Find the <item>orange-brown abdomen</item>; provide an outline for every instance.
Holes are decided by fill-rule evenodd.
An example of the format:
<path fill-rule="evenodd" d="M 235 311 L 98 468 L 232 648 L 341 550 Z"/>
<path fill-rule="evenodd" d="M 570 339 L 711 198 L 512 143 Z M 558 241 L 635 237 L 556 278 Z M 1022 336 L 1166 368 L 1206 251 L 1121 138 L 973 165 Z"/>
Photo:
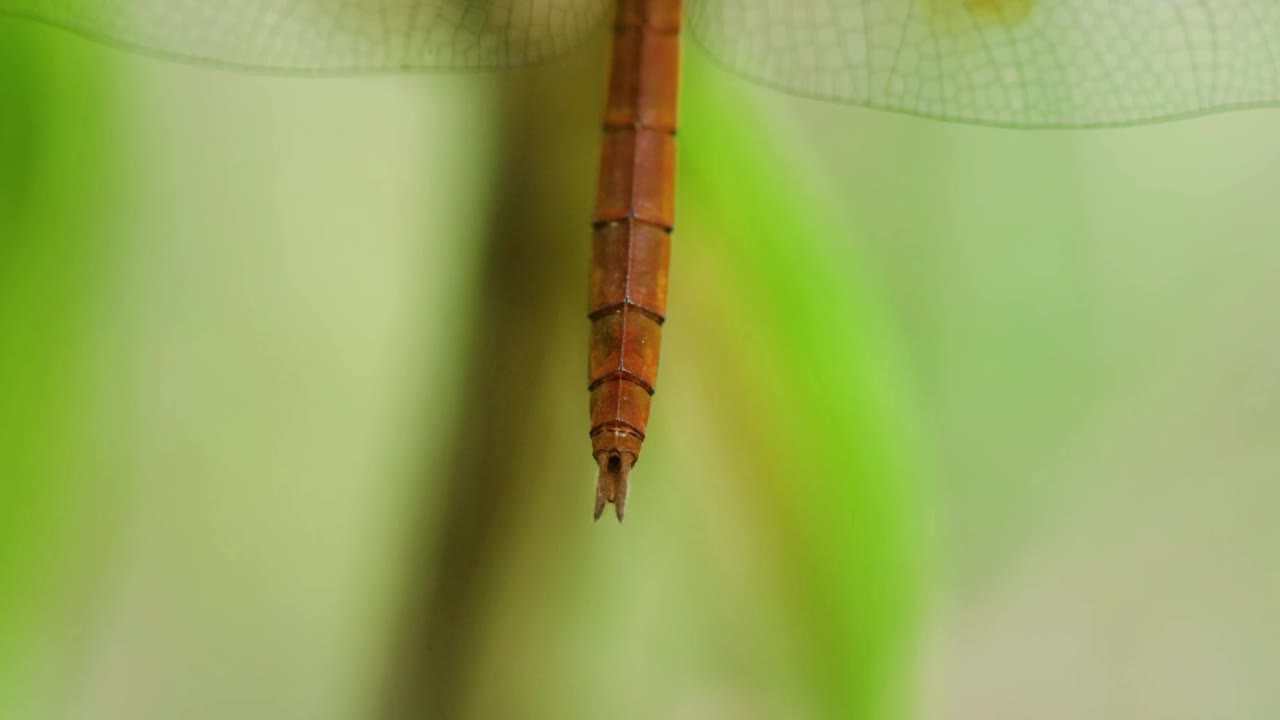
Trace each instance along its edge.
<path fill-rule="evenodd" d="M 592 323 L 589 368 L 592 446 L 600 469 L 595 510 L 597 519 L 606 502 L 613 502 L 620 521 L 624 512 L 628 472 L 637 460 L 645 434 L 655 384 L 666 296 L 674 195 L 676 105 L 680 0 L 620 0 L 617 11 L 594 226 L 589 315 Z"/>

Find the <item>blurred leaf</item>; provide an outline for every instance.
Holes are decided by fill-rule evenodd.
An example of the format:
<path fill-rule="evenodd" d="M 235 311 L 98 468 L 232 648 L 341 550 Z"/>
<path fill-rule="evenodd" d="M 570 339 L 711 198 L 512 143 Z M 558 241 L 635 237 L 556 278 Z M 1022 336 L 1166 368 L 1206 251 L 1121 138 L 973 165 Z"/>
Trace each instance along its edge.
<path fill-rule="evenodd" d="M 83 628 L 85 607 L 79 594 L 93 584 L 92 558 L 105 540 L 101 534 L 111 525 L 109 473 L 93 464 L 100 459 L 91 363 L 104 238 L 99 226 L 112 193 L 103 183 L 115 148 L 109 147 L 102 76 L 93 70 L 74 67 L 79 59 L 49 33 L 22 23 L 0 22 L 0 144 L 0 715 L 55 696 L 65 667 L 63 653 Z"/>
<path fill-rule="evenodd" d="M 685 253 L 673 278 L 673 315 L 686 310 L 697 325 L 678 337 L 703 339 L 693 347 L 706 402 L 711 407 L 726 471 L 709 480 L 725 495 L 751 488 L 759 526 L 772 546 L 764 555 L 779 564 L 776 579 L 805 654 L 800 659 L 825 717 L 896 718 L 902 710 L 918 593 L 917 525 L 919 438 L 914 434 L 910 383 L 886 303 L 851 238 L 860 231 L 834 211 L 837 198 L 819 168 L 772 139 L 797 128 L 772 125 L 756 114 L 737 80 L 710 67 L 696 49 L 685 56 L 679 251 Z"/>

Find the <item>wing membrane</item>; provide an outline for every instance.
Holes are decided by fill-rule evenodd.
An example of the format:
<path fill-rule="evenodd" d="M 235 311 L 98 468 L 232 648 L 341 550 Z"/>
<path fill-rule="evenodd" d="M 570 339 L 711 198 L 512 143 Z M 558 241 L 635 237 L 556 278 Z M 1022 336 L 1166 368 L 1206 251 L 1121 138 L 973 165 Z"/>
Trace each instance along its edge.
<path fill-rule="evenodd" d="M 20 16 L 61 26 L 111 43 L 190 60 L 282 72 L 353 72 L 500 67 L 539 61 L 560 54 L 577 43 L 606 16 L 609 0 L 0 0 L 0 14 Z"/>
<path fill-rule="evenodd" d="M 748 78 L 795 93 L 847 103 L 958 121 L 1020 127 L 1077 127 L 1137 123 L 1237 107 L 1274 104 L 1280 97 L 1280 3 L 1275 0 L 698 0 L 689 4 L 689 22 L 696 37 L 721 63 Z"/>
<path fill-rule="evenodd" d="M 722 63 L 745 77 L 791 92 L 841 102 L 951 120 L 1021 127 L 1077 127 L 1136 123 L 1236 107 L 1275 104 L 1280 98 L 1280 0 L 688 0 L 688 22 L 695 36 Z M 0 13 L 46 21 L 115 43 L 187 59 L 283 72 L 353 72 L 496 67 L 524 64 L 552 57 L 572 47 L 609 14 L 611 0 L 0 0 Z"/>

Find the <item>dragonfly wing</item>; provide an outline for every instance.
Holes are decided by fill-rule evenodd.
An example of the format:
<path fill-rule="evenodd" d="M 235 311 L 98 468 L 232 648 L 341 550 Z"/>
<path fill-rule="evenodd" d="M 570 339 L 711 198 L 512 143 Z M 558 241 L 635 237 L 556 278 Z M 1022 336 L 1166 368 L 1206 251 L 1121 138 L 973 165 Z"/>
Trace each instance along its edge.
<path fill-rule="evenodd" d="M 536 62 L 562 53 L 579 42 L 604 19 L 611 4 L 608 0 L 0 0 L 0 13 L 42 21 L 123 46 L 188 60 L 272 71 L 329 73 L 500 67 Z"/>
<path fill-rule="evenodd" d="M 957 121 L 1019 127 L 1080 127 L 1130 124 L 1242 107 L 1275 104 L 1280 97 L 1280 3 L 1275 0 L 689 0 L 689 24 L 701 44 L 725 66 L 750 79 L 794 93 L 857 105 Z"/>

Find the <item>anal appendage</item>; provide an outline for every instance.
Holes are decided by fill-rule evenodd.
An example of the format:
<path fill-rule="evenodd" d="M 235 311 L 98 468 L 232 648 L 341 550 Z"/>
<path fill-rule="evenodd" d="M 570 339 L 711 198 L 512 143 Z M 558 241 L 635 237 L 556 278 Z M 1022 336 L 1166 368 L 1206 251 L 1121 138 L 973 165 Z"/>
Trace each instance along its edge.
<path fill-rule="evenodd" d="M 599 520 L 607 503 L 612 503 L 615 508 L 615 513 L 619 522 L 623 521 L 628 487 L 628 476 L 636 458 L 633 454 L 605 451 L 596 454 L 599 470 L 594 511 L 594 519 Z"/>

